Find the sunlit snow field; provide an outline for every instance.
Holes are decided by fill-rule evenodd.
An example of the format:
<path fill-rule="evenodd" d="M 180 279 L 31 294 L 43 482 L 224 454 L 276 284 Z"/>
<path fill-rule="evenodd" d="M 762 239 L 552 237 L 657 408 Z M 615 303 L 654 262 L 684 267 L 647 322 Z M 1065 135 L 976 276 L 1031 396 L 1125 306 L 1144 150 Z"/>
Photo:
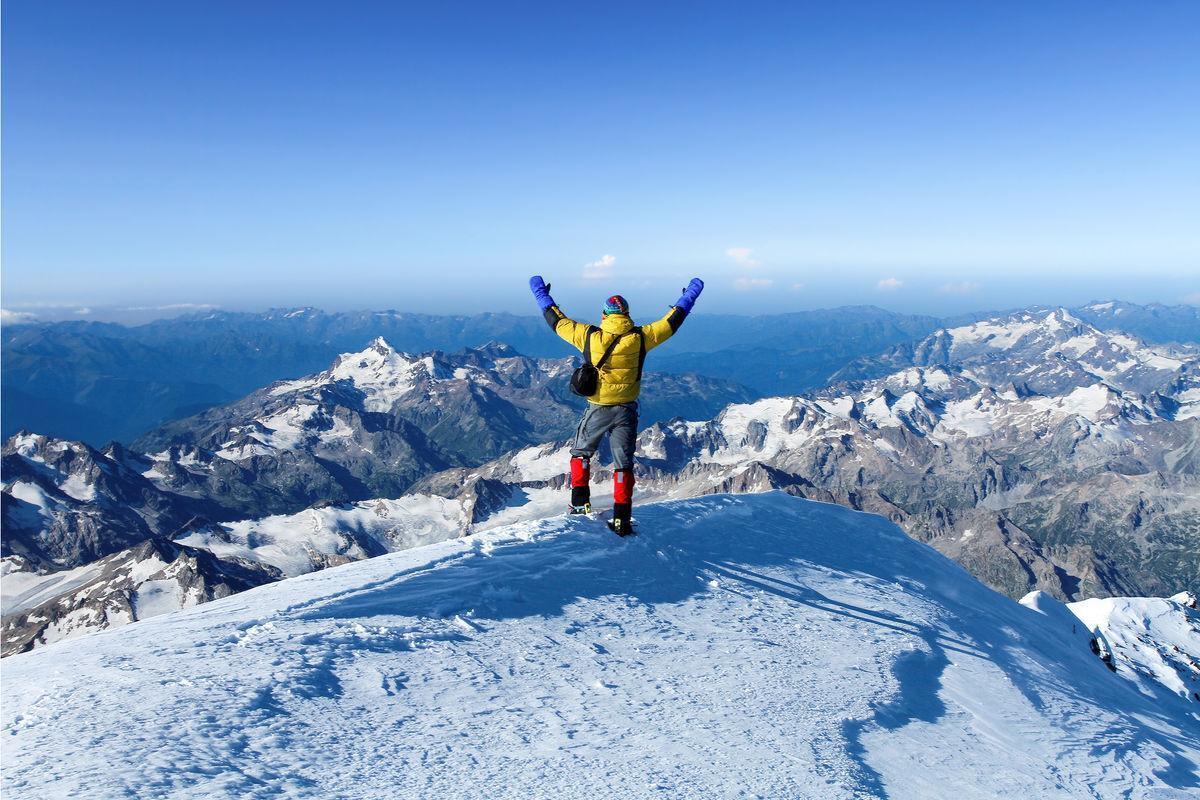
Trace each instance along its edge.
<path fill-rule="evenodd" d="M 1200 760 L 1200 726 L 1185 699 L 1156 684 L 1139 685 L 1109 671 L 1087 648 L 1088 636 L 1063 605 L 1043 596 L 1029 609 L 986 589 L 957 566 L 880 518 L 777 494 L 711 497 L 642 507 L 640 536 L 621 541 L 590 517 L 528 522 L 306 575 L 195 608 L 4 660 L 4 784 L 11 797 L 736 797 L 803 798 L 1184 797 L 1195 791 Z"/>

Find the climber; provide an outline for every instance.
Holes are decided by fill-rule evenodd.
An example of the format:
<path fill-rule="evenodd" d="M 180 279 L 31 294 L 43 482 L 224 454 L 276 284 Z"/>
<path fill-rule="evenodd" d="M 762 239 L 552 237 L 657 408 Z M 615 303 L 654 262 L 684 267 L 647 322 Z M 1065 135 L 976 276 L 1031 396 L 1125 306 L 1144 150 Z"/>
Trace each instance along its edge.
<path fill-rule="evenodd" d="M 571 493 L 570 514 L 590 513 L 590 461 L 603 437 L 609 434 L 614 466 L 614 506 L 609 528 L 623 536 L 632 533 L 631 515 L 634 479 L 633 464 L 638 422 L 638 398 L 645 354 L 672 336 L 690 312 L 704 285 L 700 279 L 694 277 L 664 317 L 645 326 L 635 326 L 629 315 L 629 304 L 620 294 L 609 297 L 604 306 L 602 322 L 598 327 L 577 322 L 563 314 L 550 294 L 550 287 L 540 275 L 530 278 L 530 287 L 547 322 L 556 334 L 584 353 L 584 363 L 572 378 L 572 389 L 588 398 L 588 405 L 577 428 L 571 449 L 570 478 Z"/>

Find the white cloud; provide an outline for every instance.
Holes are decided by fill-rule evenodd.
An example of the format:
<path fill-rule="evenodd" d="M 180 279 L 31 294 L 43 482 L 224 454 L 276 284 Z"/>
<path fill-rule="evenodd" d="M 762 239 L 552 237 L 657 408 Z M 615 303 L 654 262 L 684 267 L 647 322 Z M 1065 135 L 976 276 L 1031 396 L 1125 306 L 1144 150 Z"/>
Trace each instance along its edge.
<path fill-rule="evenodd" d="M 582 276 L 584 280 L 591 281 L 608 279 L 612 276 L 613 266 L 616 260 L 615 256 L 606 254 L 596 261 L 589 262 L 584 265 Z"/>
<path fill-rule="evenodd" d="M 798 283 L 793 283 L 791 287 L 791 291 L 803 291 L 806 287 L 805 283 L 800 282 L 796 282 Z"/>
<path fill-rule="evenodd" d="M 958 294 L 963 295 L 973 293 L 979 291 L 982 287 L 979 282 L 963 281 L 961 282 L 955 282 L 947 283 L 939 287 L 938 292 L 945 294 Z"/>
<path fill-rule="evenodd" d="M 1181 300 L 1184 304 L 1200 305 L 1200 291 L 1183 297 Z"/>
<path fill-rule="evenodd" d="M 753 252 L 751 248 L 737 247 L 730 247 L 724 253 L 735 262 L 745 268 L 751 269 L 759 266 L 759 261 L 752 256 Z"/>
<path fill-rule="evenodd" d="M 742 277 L 735 280 L 734 284 L 734 288 L 739 291 L 747 291 L 770 288 L 774 284 L 773 280 L 765 278 L 754 278 Z"/>
<path fill-rule="evenodd" d="M 888 277 L 877 282 L 876 289 L 882 291 L 893 291 L 897 290 L 903 286 L 903 281 L 900 280 L 894 277 Z"/>
<path fill-rule="evenodd" d="M 58 310 L 74 307 L 79 307 L 85 304 L 78 301 L 64 301 L 60 302 L 48 301 L 29 301 L 10 304 L 12 308 L 28 309 L 32 308 Z"/>
<path fill-rule="evenodd" d="M 14 311 L 4 308 L 0 308 L 0 323 L 5 325 L 12 324 L 30 323 L 36 321 L 36 315 L 32 313 Z"/>
<path fill-rule="evenodd" d="M 75 309 L 74 313 L 77 315 L 84 316 L 92 314 L 92 309 L 89 307 L 82 307 Z"/>

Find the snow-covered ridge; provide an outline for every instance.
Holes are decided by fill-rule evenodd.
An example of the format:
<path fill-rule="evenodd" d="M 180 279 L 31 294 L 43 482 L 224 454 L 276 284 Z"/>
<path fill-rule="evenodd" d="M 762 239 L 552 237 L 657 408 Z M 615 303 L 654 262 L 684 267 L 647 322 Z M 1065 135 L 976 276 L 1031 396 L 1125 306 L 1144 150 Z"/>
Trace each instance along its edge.
<path fill-rule="evenodd" d="M 279 578 L 279 572 L 259 564 L 217 558 L 207 551 L 188 548 L 162 539 L 144 541 L 134 547 L 71 570 L 42 574 L 17 569 L 19 557 L 7 557 L 3 564 L 4 608 L 2 652 L 5 656 L 104 629 L 116 628 L 227 596 Z"/>
<path fill-rule="evenodd" d="M 383 413 L 389 412 L 398 400 L 416 391 L 427 393 L 436 389 L 438 384 L 450 382 L 502 385 L 508 384 L 510 369 L 517 359 L 499 352 L 486 362 L 455 363 L 438 353 L 415 355 L 399 352 L 380 336 L 361 352 L 339 355 L 329 370 L 304 379 L 280 382 L 269 388 L 270 395 L 277 396 L 310 392 L 315 389 L 343 382 L 350 384 L 364 396 L 364 405 L 368 410 Z M 548 377 L 560 376 L 570 369 L 570 359 L 533 359 Z"/>
<path fill-rule="evenodd" d="M 422 381 L 444 380 L 453 376 L 453 371 L 443 368 L 432 356 L 418 357 L 398 352 L 382 338 L 376 338 L 364 351 L 340 355 L 329 370 L 312 377 L 294 381 L 285 381 L 274 385 L 269 392 L 275 396 L 308 391 L 318 387 L 345 380 L 365 394 L 364 404 L 370 411 L 387 412 L 398 398 L 417 388 Z"/>
<path fill-rule="evenodd" d="M 1170 347 L 1149 345 L 1128 334 L 1101 330 L 1073 315 L 1065 307 L 1045 312 L 1024 312 L 936 332 L 926 340 L 932 343 L 943 337 L 949 339 L 950 346 L 946 356 L 953 361 L 963 361 L 984 353 L 1017 353 L 1024 359 L 1050 360 L 1063 355 L 1097 378 L 1112 381 L 1119 385 L 1132 385 L 1149 381 L 1164 382 L 1171 374 L 1180 372 L 1187 363 L 1195 363 L 1199 354 L 1194 347 Z"/>
<path fill-rule="evenodd" d="M 172 454 L 160 444 L 198 444 L 210 455 L 241 465 L 259 458 L 285 458 L 291 453 L 331 449 L 352 455 L 379 443 L 363 441 L 363 431 L 383 425 L 377 420 L 364 419 L 364 415 L 381 415 L 407 419 L 425 433 L 447 422 L 438 442 L 422 445 L 428 449 L 462 446 L 468 438 L 449 429 L 467 425 L 484 426 L 483 413 L 505 420 L 524 416 L 534 429 L 547 425 L 557 429 L 572 409 L 549 393 L 547 386 L 565 377 L 573 367 L 571 359 L 535 359 L 522 356 L 505 345 L 495 343 L 449 355 L 436 351 L 416 356 L 398 351 L 379 337 L 362 351 L 340 355 L 326 371 L 298 379 L 277 382 L 231 405 L 179 423 L 150 437 L 167 460 Z M 477 439 L 485 448 L 493 445 L 485 429 Z M 508 422 L 490 436 L 509 437 Z M 403 436 L 420 438 L 418 431 L 412 428 Z M 489 457 L 509 448 L 501 447 Z"/>
<path fill-rule="evenodd" d="M 1063 618 L 1022 607 L 982 587 L 958 567 L 878 517 L 777 495 L 711 497 L 645 509 L 641 536 L 620 541 L 595 520 L 575 518 L 526 523 L 331 569 L 5 661 L 5 789 L 21 796 L 111 796 L 149 785 L 161 797 L 331 796 L 543 797 L 706 797 L 728 793 L 763 797 L 918 798 L 1184 796 L 1200 776 L 1200 728 L 1193 705 L 1163 688 L 1146 695 L 1103 664 Z"/>
<path fill-rule="evenodd" d="M 1137 683 L 1150 696 L 1162 685 L 1185 700 L 1200 703 L 1200 609 L 1195 594 L 1184 592 L 1169 598 L 1095 598 L 1069 604 L 1071 611 L 1084 623 L 1097 639 L 1097 649 L 1119 675 Z"/>
<path fill-rule="evenodd" d="M 20 564 L 8 564 L 7 573 L 26 572 L 30 562 L 47 569 L 75 566 L 145 540 L 159 530 L 170 530 L 183 524 L 194 512 L 186 502 L 177 502 L 133 468 L 84 444 L 21 432 L 4 444 L 4 556 L 20 557 Z"/>
<path fill-rule="evenodd" d="M 222 558 L 238 558 L 270 565 L 290 577 L 318 569 L 459 536 L 470 525 L 465 500 L 408 496 L 395 500 L 373 500 L 350 504 L 309 509 L 292 515 L 279 515 L 218 525 L 190 533 L 177 540 L 182 544 L 207 550 Z"/>
<path fill-rule="evenodd" d="M 412 355 L 396 351 L 384 338 L 377 338 L 360 352 L 341 354 L 327 370 L 301 379 L 277 382 L 258 393 L 263 396 L 256 413 L 226 428 L 224 440 L 213 444 L 212 455 L 237 463 L 284 452 L 308 450 L 324 444 L 353 448 L 357 431 L 352 417 L 338 411 L 338 403 L 363 412 L 388 414 L 402 401 L 439 403 L 439 394 L 468 383 L 486 387 L 504 384 L 503 357 L 487 365 L 454 364 L 441 354 Z M 158 457 L 169 460 L 171 453 L 164 450 Z M 547 372 L 557 373 L 557 364 Z"/>
<path fill-rule="evenodd" d="M 824 393 L 813 398 L 771 398 L 753 403 L 731 405 L 709 423 L 672 424 L 666 427 L 681 439 L 706 442 L 701 448 L 701 460 L 730 464 L 774 458 L 820 438 L 831 440 L 847 435 L 878 437 L 889 429 L 902 430 L 942 442 L 958 437 L 988 437 L 1005 428 L 1041 435 L 1072 418 L 1117 432 L 1153 422 L 1158 417 L 1137 394 L 1125 393 L 1103 383 L 1072 389 L 1062 396 L 1020 396 L 1012 390 L 999 392 L 960 373 L 941 367 L 914 367 L 870 384 L 854 394 Z M 646 442 L 652 453 L 662 449 L 661 443 Z M 526 464 L 530 457 L 522 453 L 514 460 Z M 897 392 L 893 387 L 919 386 Z"/>
<path fill-rule="evenodd" d="M 81 443 L 61 440 L 21 431 L 12 438 L 11 445 L 15 452 L 36 468 L 36 475 L 52 483 L 58 491 L 76 501 L 87 502 L 95 498 L 94 476 L 96 471 L 104 469 L 104 464 L 93 462 L 89 449 Z M 43 486 L 28 476 L 3 482 L 3 489 L 43 510 L 50 508 L 55 504 L 55 500 L 48 496 Z"/>

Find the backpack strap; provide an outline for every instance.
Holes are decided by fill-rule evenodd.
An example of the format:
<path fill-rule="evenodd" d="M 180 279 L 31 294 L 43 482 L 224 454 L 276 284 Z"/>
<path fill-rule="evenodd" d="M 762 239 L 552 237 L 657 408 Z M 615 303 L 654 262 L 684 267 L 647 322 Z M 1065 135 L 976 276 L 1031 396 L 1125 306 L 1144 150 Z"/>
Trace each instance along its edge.
<path fill-rule="evenodd" d="M 634 334 L 639 337 L 639 351 L 636 381 L 640 382 L 642 378 L 644 363 L 647 351 L 645 344 L 645 337 L 643 329 L 639 326 L 627 332 L 616 336 L 604 351 L 599 361 L 594 363 L 594 367 L 598 370 L 602 368 L 612 354 L 620 340 L 629 335 Z M 591 342 L 592 334 L 600 330 L 595 326 L 589 326 L 587 331 L 584 351 L 585 363 L 592 364 L 591 355 Z"/>
<path fill-rule="evenodd" d="M 644 332 L 640 325 L 633 330 L 639 336 L 639 351 L 638 364 L 636 376 L 636 381 L 640 383 L 642 379 L 643 369 L 647 351 Z"/>
<path fill-rule="evenodd" d="M 586 364 L 592 364 L 591 351 L 591 340 L 593 334 L 599 331 L 598 327 L 593 325 L 589 325 L 585 335 L 584 358 Z"/>
<path fill-rule="evenodd" d="M 608 359 L 621 339 L 622 339 L 631 332 L 626 332 L 615 337 L 605 350 L 600 360 L 595 365 L 597 370 L 601 369 L 604 364 Z"/>

